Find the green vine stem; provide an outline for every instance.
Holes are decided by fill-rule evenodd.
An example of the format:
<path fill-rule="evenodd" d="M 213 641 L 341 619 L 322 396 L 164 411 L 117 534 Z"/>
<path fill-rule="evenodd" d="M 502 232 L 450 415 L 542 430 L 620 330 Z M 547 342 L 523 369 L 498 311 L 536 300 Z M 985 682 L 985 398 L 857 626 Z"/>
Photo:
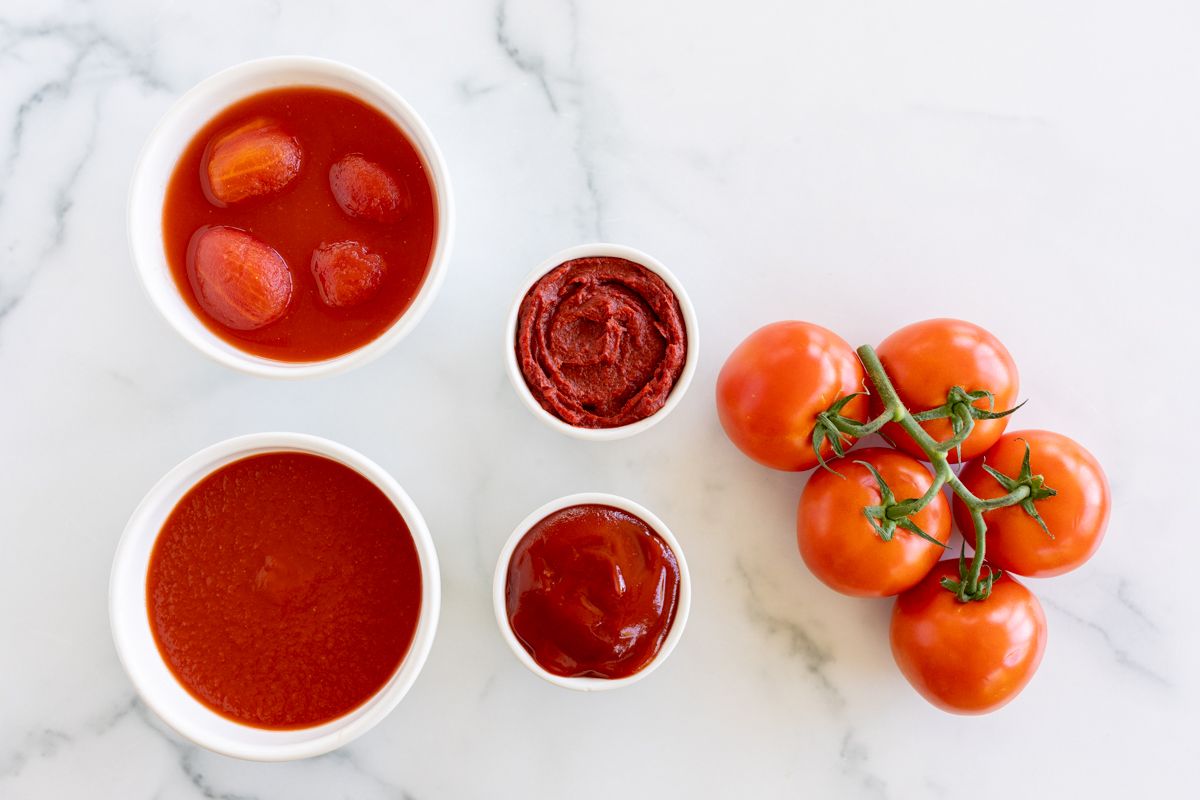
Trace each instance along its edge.
<path fill-rule="evenodd" d="M 1006 416 L 1016 409 L 998 412 L 974 407 L 974 401 L 992 397 L 987 391 L 967 392 L 957 386 L 952 389 L 945 406 L 913 414 L 903 403 L 873 348 L 866 344 L 856 350 L 884 409 L 878 417 L 863 423 L 839 415 L 850 398 L 842 398 L 819 416 L 813 442 L 820 456 L 820 442 L 829 437 L 838 456 L 843 455 L 845 437 L 859 438 L 879 431 L 889 422 L 895 422 L 926 453 L 934 473 L 933 483 L 923 496 L 891 504 L 886 515 L 892 521 L 903 522 L 927 506 L 947 484 L 969 511 L 974 526 L 974 552 L 969 564 L 960 556 L 960 580 L 943 579 L 943 585 L 962 602 L 986 599 L 998 574 L 989 568 L 985 576 L 987 528 L 984 513 L 991 510 L 1019 504 L 1042 525 L 1032 501 L 1053 496 L 1054 490 L 1044 486 L 1041 476 L 1030 475 L 1028 445 L 1021 474 L 1014 479 L 989 470 L 1007 491 L 1002 497 L 986 500 L 978 497 L 965 486 L 951 468 L 948 453 L 959 447 L 971 433 L 976 419 L 994 419 Z M 946 441 L 936 441 L 920 424 L 918 419 L 951 418 L 954 434 Z"/>

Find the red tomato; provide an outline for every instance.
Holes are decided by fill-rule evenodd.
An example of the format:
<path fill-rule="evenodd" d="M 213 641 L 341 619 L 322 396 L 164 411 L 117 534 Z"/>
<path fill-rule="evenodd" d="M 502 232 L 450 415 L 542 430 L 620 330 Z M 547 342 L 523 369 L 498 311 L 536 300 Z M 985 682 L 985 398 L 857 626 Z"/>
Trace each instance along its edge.
<path fill-rule="evenodd" d="M 1004 345 L 987 331 L 972 323 L 950 319 L 932 319 L 906 326 L 884 339 L 876 351 L 900 398 L 913 414 L 944 405 L 951 387 L 958 386 L 967 391 L 989 390 L 994 394 L 994 408 L 985 397 L 973 403 L 976 407 L 1001 411 L 1014 407 L 1018 401 L 1019 378 L 1016 366 Z M 965 461 L 983 453 L 1002 435 L 1008 418 L 992 420 L 976 420 L 971 434 L 961 445 L 961 458 Z M 929 460 L 921 449 L 897 424 L 889 423 L 882 432 L 900 448 L 923 460 Z M 953 433 L 949 418 L 922 422 L 922 427 L 938 441 L 949 439 Z M 882 411 L 876 391 L 872 396 L 872 415 Z M 958 461 L 958 455 L 951 450 L 950 461 Z"/>
<path fill-rule="evenodd" d="M 863 510 L 881 502 L 881 491 L 871 471 L 855 461 L 867 461 L 878 471 L 898 501 L 923 495 L 933 482 L 928 469 L 914 458 L 889 448 L 868 448 L 830 462 L 830 467 L 846 477 L 841 477 L 823 469 L 815 472 L 801 494 L 797 519 L 797 538 L 802 557 L 815 576 L 831 588 L 844 594 L 866 597 L 892 596 L 913 587 L 926 575 L 940 557 L 943 549 L 907 530 L 897 528 L 892 539 L 885 542 L 872 527 Z M 911 519 L 919 528 L 945 544 L 952 530 L 950 508 L 944 495 L 940 493 Z"/>
<path fill-rule="evenodd" d="M 1085 563 L 1099 546 L 1106 530 L 1110 509 L 1110 492 L 1106 477 L 1100 465 L 1088 451 L 1068 437 L 1044 430 L 1028 430 L 1008 433 L 979 460 L 968 464 L 959 476 L 970 491 L 982 499 L 991 499 L 1007 493 L 998 481 L 983 469 L 983 463 L 1012 478 L 1019 475 L 1027 442 L 1030 449 L 1030 467 L 1034 475 L 1042 475 L 1047 487 L 1056 490 L 1056 495 L 1035 502 L 1035 507 L 1046 524 L 1049 535 L 1018 505 L 985 512 L 987 526 L 986 559 L 995 567 L 1029 577 L 1049 577 L 1067 572 Z M 956 496 L 954 504 L 955 516 L 962 531 L 972 531 L 973 527 L 967 507 Z"/>
<path fill-rule="evenodd" d="M 810 469 L 819 463 L 811 443 L 817 415 L 843 396 L 863 391 L 864 374 L 856 353 L 842 338 L 822 327 L 797 320 L 773 323 L 754 332 L 731 353 L 717 378 L 716 395 L 719 419 L 730 440 L 750 458 L 778 470 L 799 471 Z M 841 410 L 842 415 L 863 422 L 867 409 L 867 398 L 857 397 Z M 833 449 L 827 440 L 822 446 L 823 458 L 833 457 Z"/>
<path fill-rule="evenodd" d="M 898 667 L 913 687 L 932 704 L 948 712 L 963 714 L 984 714 L 1004 706 L 1026 686 L 1041 662 L 1047 638 L 1046 620 L 1039 601 L 1026 587 L 1007 574 L 996 581 L 987 600 L 962 603 L 939 583 L 943 577 L 959 578 L 956 558 L 938 563 L 918 585 L 898 597 L 893 608 L 890 633 L 892 651 Z"/>

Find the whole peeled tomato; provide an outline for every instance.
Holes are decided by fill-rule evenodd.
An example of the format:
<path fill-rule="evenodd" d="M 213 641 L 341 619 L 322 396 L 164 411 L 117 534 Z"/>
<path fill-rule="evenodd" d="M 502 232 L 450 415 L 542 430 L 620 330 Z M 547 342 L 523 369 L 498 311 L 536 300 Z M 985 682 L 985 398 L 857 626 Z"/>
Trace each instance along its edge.
<path fill-rule="evenodd" d="M 864 372 L 855 352 L 842 338 L 820 326 L 802 321 L 784 321 L 767 325 L 754 332 L 733 351 L 719 373 L 716 386 L 717 414 L 728 437 L 746 455 L 764 465 L 780 470 L 804 471 L 819 463 L 811 443 L 817 416 L 843 396 L 863 391 Z M 842 415 L 863 422 L 867 409 L 866 397 L 855 397 L 841 411 Z M 833 450 L 828 440 L 822 446 L 822 457 L 832 457 Z"/>
<path fill-rule="evenodd" d="M 1026 587 L 1007 574 L 996 580 L 986 600 L 961 602 L 939 582 L 946 577 L 958 579 L 957 559 L 939 562 L 917 586 L 898 596 L 893 609 L 890 632 L 891 646 L 896 663 L 910 684 L 932 704 L 946 711 L 961 714 L 984 714 L 998 709 L 1014 698 L 1029 682 L 1041 661 L 1047 638 L 1046 620 L 1039 601 Z"/>
<path fill-rule="evenodd" d="M 189 282 L 199 305 L 211 317 L 221 324 L 238 331 L 250 331 L 262 328 L 280 319 L 287 312 L 293 289 L 292 275 L 287 263 L 275 249 L 260 239 L 240 229 L 226 226 L 205 226 L 196 231 L 189 243 L 187 262 Z"/>
<path fill-rule="evenodd" d="M 412 200 L 407 184 L 390 170 L 358 153 L 351 153 L 330 166 L 329 179 L 331 191 L 337 203 L 344 213 L 352 217 L 382 223 L 396 223 L 411 210 Z"/>
<path fill-rule="evenodd" d="M 1099 546 L 1106 530 L 1110 509 L 1110 492 L 1105 474 L 1096 459 L 1078 443 L 1064 435 L 1042 430 L 1028 430 L 1007 433 L 979 460 L 970 462 L 959 477 L 969 490 L 982 499 L 997 498 L 1007 493 L 1000 483 L 983 469 L 984 464 L 1010 477 L 1018 477 L 1028 443 L 1032 475 L 1043 475 L 1045 486 L 1056 491 L 1054 496 L 1035 501 L 1034 505 L 1046 526 L 1048 533 L 1018 505 L 985 512 L 987 560 L 995 567 L 1029 577 L 1049 577 L 1067 572 L 1085 563 Z M 953 511 L 962 531 L 972 530 L 970 513 L 956 496 Z"/>
<path fill-rule="evenodd" d="M 215 138 L 206 150 L 202 187 L 211 201 L 222 207 L 256 197 L 279 192 L 291 183 L 301 171 L 303 156 L 299 141 L 273 120 L 258 118 L 250 121 Z"/>
<path fill-rule="evenodd" d="M 378 291 L 386 275 L 387 265 L 382 256 L 372 251 L 360 242 L 350 240 L 332 243 L 323 243 L 313 251 L 310 265 L 321 299 L 328 307 L 339 308 L 358 305 L 372 298 Z"/>
<path fill-rule="evenodd" d="M 875 349 L 900 398 L 913 414 L 944 405 L 952 387 L 957 386 L 968 392 L 986 390 L 993 393 L 994 404 L 983 398 L 972 404 L 982 409 L 1000 411 L 1014 407 L 1018 401 L 1019 379 L 1016 366 L 1004 345 L 989 332 L 972 323 L 953 319 L 931 319 L 906 326 L 888 337 Z M 962 460 L 968 460 L 984 452 L 1002 435 L 1007 424 L 1007 418 L 991 420 L 975 420 L 972 432 L 960 447 Z M 888 423 L 883 432 L 896 446 L 921 459 L 928 460 L 923 450 L 895 423 Z M 935 440 L 944 441 L 953 435 L 950 419 L 943 418 L 920 423 Z M 872 393 L 872 414 L 881 412 L 877 391 Z M 960 458 L 954 450 L 947 454 L 952 462 Z"/>
<path fill-rule="evenodd" d="M 898 501 L 923 495 L 933 482 L 929 470 L 922 462 L 891 448 L 867 448 L 829 462 L 829 466 L 843 477 L 823 469 L 813 474 L 801 495 L 797 519 L 797 537 L 802 558 L 816 577 L 834 590 L 853 596 L 880 597 L 898 594 L 917 584 L 937 562 L 943 549 L 907 530 L 897 528 L 891 540 L 885 542 L 871 526 L 863 509 L 881 503 L 881 491 L 873 474 L 857 460 L 868 462 L 878 471 Z M 951 533 L 951 511 L 945 496 L 939 492 L 927 506 L 910 518 L 923 531 L 945 544 Z"/>

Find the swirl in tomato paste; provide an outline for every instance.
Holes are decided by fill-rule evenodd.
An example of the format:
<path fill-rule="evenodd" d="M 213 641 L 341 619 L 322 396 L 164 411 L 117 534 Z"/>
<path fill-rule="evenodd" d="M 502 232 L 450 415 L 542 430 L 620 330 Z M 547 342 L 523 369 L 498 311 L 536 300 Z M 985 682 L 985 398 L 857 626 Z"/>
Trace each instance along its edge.
<path fill-rule="evenodd" d="M 585 428 L 614 428 L 647 418 L 662 408 L 682 371 L 688 347 L 680 300 L 662 278 L 638 263 L 615 257 L 587 257 L 565 262 L 542 277 L 528 292 L 519 308 L 516 353 L 527 386 L 544 409 L 572 425 Z"/>

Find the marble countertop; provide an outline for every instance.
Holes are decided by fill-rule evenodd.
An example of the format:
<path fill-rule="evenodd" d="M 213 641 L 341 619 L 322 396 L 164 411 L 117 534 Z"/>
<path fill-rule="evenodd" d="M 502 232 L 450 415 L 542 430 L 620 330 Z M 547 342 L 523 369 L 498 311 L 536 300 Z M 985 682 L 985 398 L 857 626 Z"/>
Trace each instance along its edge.
<path fill-rule="evenodd" d="M 786 797 L 1108 797 L 1186 792 L 1182 768 L 1200 758 L 1195 518 L 1178 504 L 1194 493 L 1196 433 L 1185 422 L 1196 391 L 1197 187 L 1200 183 L 1200 5 L 1177 2 L 914 2 L 595 3 L 519 0 L 453 2 L 97 2 L 16 0 L 0 7 L 0 742 L 0 798 L 110 798 Z M 944 716 L 915 695 L 894 667 L 886 639 L 889 604 L 835 596 L 808 574 L 795 550 L 793 510 L 805 477 L 759 469 L 727 443 L 713 413 L 712 386 L 723 357 L 755 326 L 784 317 L 817 320 L 856 344 L 877 341 L 906 322 L 940 314 L 977 320 L 1007 343 L 1023 371 L 1021 427 L 1052 427 L 1083 441 L 1106 465 L 1116 502 L 1106 544 L 1084 569 L 1034 586 L 1047 611 L 1050 639 L 1040 672 L 1016 703 L 984 719 Z M 164 471 L 203 446 L 236 434 L 281 428 L 338 439 L 387 467 L 423 509 L 440 552 L 445 606 L 430 660 L 411 693 L 386 721 L 346 749 L 307 762 L 264 766 L 216 756 L 177 739 L 138 702 L 110 643 L 106 599 L 111 555 L 129 512 Z M 173 99 L 203 77 L 244 59 L 286 52 L 343 59 L 384 79 L 414 103 L 440 140 L 456 186 L 459 225 L 454 257 L 441 296 L 415 332 L 384 358 L 344 376 L 292 385 L 245 377 L 208 362 L 169 329 L 140 292 L 125 242 L 125 191 L 141 141 Z M 547 499 L 584 489 L 622 493 L 654 509 L 684 542 L 696 590 L 689 628 L 669 662 L 630 689 L 587 697 L 535 679 L 508 651 L 494 627 L 489 590 L 495 556 L 516 522 Z M 546 428 L 521 405 L 503 375 L 500 329 L 517 282 L 556 249 L 595 238 L 623 242 L 657 255 L 686 284 L 701 320 L 704 353 L 690 394 L 666 422 L 633 440 L 601 445 L 570 440 Z"/>

